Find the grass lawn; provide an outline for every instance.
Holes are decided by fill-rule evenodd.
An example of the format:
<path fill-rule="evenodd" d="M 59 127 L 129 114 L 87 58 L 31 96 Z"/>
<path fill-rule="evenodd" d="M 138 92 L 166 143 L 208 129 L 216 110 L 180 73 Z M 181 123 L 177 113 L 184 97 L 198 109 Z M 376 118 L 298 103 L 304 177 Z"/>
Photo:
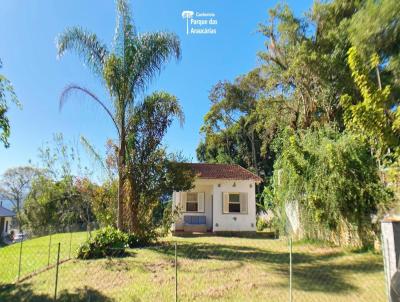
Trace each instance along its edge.
<path fill-rule="evenodd" d="M 179 301 L 289 301 L 289 258 L 287 241 L 261 238 L 247 238 L 202 236 L 200 237 L 169 237 L 158 247 L 141 249 L 130 249 L 128 257 L 85 261 L 72 260 L 62 264 L 59 271 L 58 293 L 58 301 L 175 301 L 174 241 L 178 241 L 178 285 Z M 382 257 L 372 253 L 353 253 L 340 248 L 326 247 L 318 244 L 296 243 L 293 247 L 293 293 L 294 301 L 386 301 Z M 0 301 L 52 301 L 54 293 L 54 283 L 55 269 L 50 269 L 16 285 L 10 284 L 0 285 Z"/>
<path fill-rule="evenodd" d="M 74 233 L 60 233 L 51 236 L 51 241 L 49 236 L 38 237 L 38 238 L 27 240 L 22 243 L 21 270 L 21 278 L 47 266 L 49 261 L 51 266 L 56 262 L 57 256 L 58 243 L 60 242 L 60 259 L 65 259 L 69 258 L 70 244 L 71 239 L 71 256 L 77 248 L 87 237 L 87 232 L 76 232 Z M 9 283 L 14 281 L 17 279 L 19 266 L 19 257 L 21 245 L 19 242 L 11 245 L 3 247 L 0 247 L 0 283 Z M 49 256 L 49 243 L 50 245 L 50 259 Z"/>

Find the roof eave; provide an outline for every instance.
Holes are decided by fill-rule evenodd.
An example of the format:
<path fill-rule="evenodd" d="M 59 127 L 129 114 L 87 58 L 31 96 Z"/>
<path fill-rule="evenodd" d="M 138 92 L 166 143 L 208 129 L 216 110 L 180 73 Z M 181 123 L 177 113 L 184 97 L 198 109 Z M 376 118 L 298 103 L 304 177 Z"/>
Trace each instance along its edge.
<path fill-rule="evenodd" d="M 250 178 L 246 179 L 232 178 L 218 178 L 204 177 L 196 176 L 197 179 L 206 180 L 210 180 L 233 181 L 253 181 L 257 184 L 261 183 L 262 181 L 262 179 L 254 179 Z"/>

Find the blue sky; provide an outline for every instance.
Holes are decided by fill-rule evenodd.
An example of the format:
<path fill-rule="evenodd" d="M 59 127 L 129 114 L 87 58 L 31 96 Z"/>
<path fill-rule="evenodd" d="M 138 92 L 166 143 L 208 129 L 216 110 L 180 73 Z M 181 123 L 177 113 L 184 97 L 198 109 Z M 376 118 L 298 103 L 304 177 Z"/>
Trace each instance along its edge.
<path fill-rule="evenodd" d="M 107 116 L 94 104 L 79 96 L 73 96 L 60 113 L 58 109 L 58 101 L 60 93 L 67 83 L 77 83 L 89 88 L 104 100 L 108 99 L 98 79 L 93 76 L 74 53 L 69 53 L 59 61 L 56 57 L 55 38 L 68 26 L 79 25 L 97 34 L 101 40 L 111 46 L 115 23 L 114 0 L 45 0 L 35 1 L 13 0 L 2 0 L 0 4 L 0 56 L 4 66 L 0 72 L 10 78 L 23 105 L 23 110 L 18 110 L 13 105 L 8 115 L 11 121 L 10 149 L 0 148 L 0 174 L 10 167 L 27 164 L 28 160 L 37 161 L 38 148 L 51 139 L 54 133 L 63 133 L 66 142 L 78 143 L 80 135 L 84 135 L 99 151 L 103 152 L 106 139 L 115 137 L 115 131 Z M 189 158 L 196 161 L 195 150 L 201 138 L 199 131 L 204 117 L 210 106 L 208 95 L 212 86 L 220 80 L 233 80 L 236 76 L 248 72 L 258 64 L 256 53 L 264 48 L 264 38 L 257 31 L 257 24 L 268 19 L 267 11 L 276 5 L 277 1 L 196 0 L 137 0 L 131 2 L 134 19 L 139 32 L 147 32 L 165 30 L 176 33 L 181 38 L 182 60 L 169 63 L 159 77 L 154 80 L 149 88 L 148 93 L 154 90 L 166 90 L 179 98 L 187 120 L 182 128 L 175 122 L 164 140 L 170 151 L 180 151 Z M 183 10 L 215 13 L 218 22 L 216 35 L 186 35 L 186 23 L 180 15 Z M 312 0 L 299 1 L 286 1 L 298 16 L 310 8 Z"/>

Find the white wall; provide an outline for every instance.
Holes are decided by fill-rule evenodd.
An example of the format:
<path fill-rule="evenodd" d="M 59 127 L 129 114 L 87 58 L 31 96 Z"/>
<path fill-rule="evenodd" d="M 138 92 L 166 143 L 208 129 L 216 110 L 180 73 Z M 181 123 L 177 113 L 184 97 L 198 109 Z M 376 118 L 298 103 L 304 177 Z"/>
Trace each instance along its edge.
<path fill-rule="evenodd" d="M 256 212 L 255 189 L 255 182 L 250 180 L 246 181 L 232 181 L 222 180 L 216 182 L 213 186 L 213 210 L 214 208 L 213 217 L 213 231 L 256 231 Z M 223 192 L 229 192 L 248 193 L 248 213 L 246 214 L 237 213 L 227 214 L 223 214 Z M 233 186 L 234 182 L 236 186 Z"/>
<path fill-rule="evenodd" d="M 179 205 L 182 211 L 180 216 L 173 227 L 173 230 L 183 230 L 183 221 L 184 223 L 183 217 L 184 215 L 189 216 L 193 215 L 198 216 L 206 216 L 206 221 L 207 227 L 210 231 L 212 228 L 212 205 L 211 196 L 213 192 L 213 185 L 208 182 L 205 182 L 201 180 L 196 180 L 194 184 L 195 186 L 190 192 L 205 192 L 204 212 L 184 212 L 184 210 L 180 204 L 181 192 L 174 192 L 173 198 L 174 206 Z"/>
<path fill-rule="evenodd" d="M 386 289 L 388 290 L 388 296 L 390 295 L 390 291 L 391 281 L 393 276 L 396 272 L 398 270 L 397 265 L 396 244 L 395 236 L 397 235 L 395 230 L 398 228 L 399 222 L 382 221 L 381 225 L 383 241 L 382 244 L 385 272 L 386 277 L 385 279 L 387 283 Z"/>

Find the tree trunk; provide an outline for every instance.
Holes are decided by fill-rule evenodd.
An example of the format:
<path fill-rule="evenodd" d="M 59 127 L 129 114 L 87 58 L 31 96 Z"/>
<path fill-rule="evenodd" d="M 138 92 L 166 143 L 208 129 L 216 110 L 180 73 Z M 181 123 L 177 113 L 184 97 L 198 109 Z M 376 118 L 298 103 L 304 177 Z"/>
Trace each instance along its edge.
<path fill-rule="evenodd" d="M 16 203 L 16 209 L 17 215 L 15 220 L 18 226 L 19 233 L 22 233 L 22 228 L 20 220 L 21 215 L 20 214 L 21 200 L 18 196 Z"/>
<path fill-rule="evenodd" d="M 138 198 L 137 193 L 135 190 L 136 186 L 132 175 L 128 175 L 129 189 L 129 232 L 133 233 L 137 235 L 140 235 L 140 228 L 138 216 L 139 214 L 139 202 Z"/>
<path fill-rule="evenodd" d="M 125 170 L 126 166 L 125 151 L 126 146 L 125 139 L 125 124 L 124 119 L 122 119 L 121 124 L 121 130 L 120 145 L 118 153 L 118 177 L 119 175 L 118 184 L 118 199 L 117 222 L 117 228 L 120 230 L 124 229 L 123 228 L 123 210 L 124 196 L 125 196 L 124 192 Z"/>
<path fill-rule="evenodd" d="M 379 90 L 382 90 L 381 78 L 380 77 L 379 67 L 377 65 L 376 67 L 376 71 L 378 84 Z"/>

